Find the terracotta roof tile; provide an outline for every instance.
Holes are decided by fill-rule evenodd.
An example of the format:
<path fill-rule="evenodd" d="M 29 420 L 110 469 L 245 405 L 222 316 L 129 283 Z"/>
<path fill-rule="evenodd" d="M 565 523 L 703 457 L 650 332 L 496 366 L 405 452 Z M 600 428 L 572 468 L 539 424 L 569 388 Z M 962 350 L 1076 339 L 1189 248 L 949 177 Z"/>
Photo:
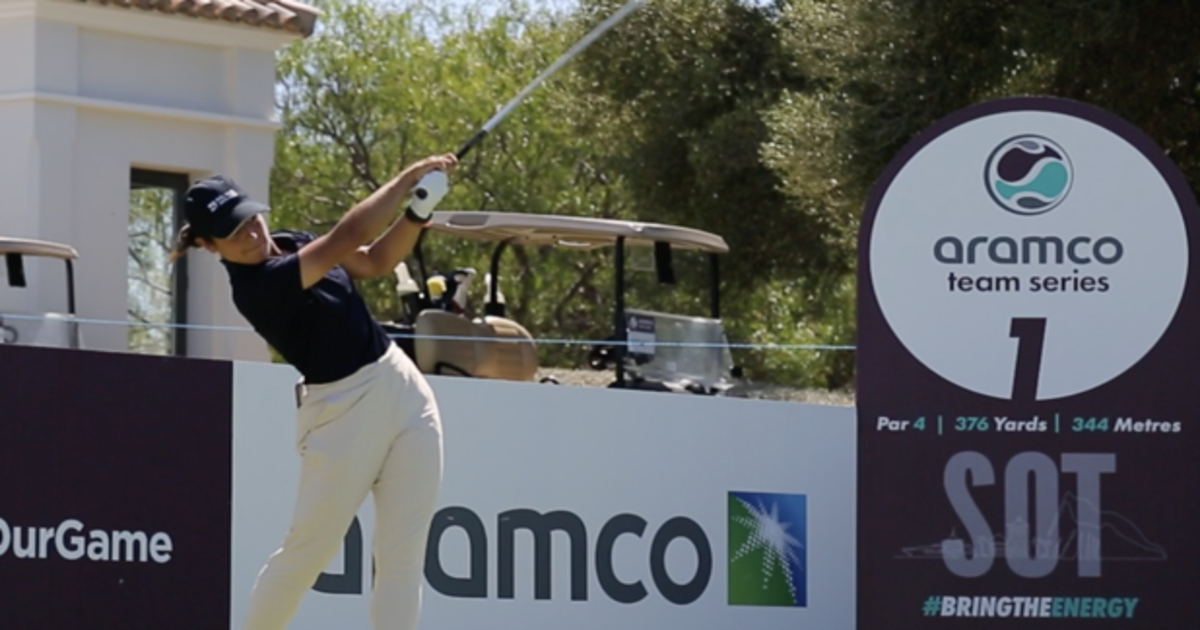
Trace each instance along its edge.
<path fill-rule="evenodd" d="M 315 7 L 291 0 L 78 0 L 79 2 L 153 11 L 202 19 L 219 20 L 296 33 L 306 37 L 312 34 L 316 20 L 320 13 Z"/>

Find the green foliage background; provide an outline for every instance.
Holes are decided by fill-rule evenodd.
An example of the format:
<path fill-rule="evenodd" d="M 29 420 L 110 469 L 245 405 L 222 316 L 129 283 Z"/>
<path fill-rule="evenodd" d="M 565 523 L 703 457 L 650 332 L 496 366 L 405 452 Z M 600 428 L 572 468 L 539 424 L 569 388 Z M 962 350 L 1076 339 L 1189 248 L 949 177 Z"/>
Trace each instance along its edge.
<path fill-rule="evenodd" d="M 1024 93 L 1056 95 L 1086 101 L 1128 119 L 1158 141 L 1194 185 L 1200 174 L 1200 39 L 1200 6 L 1182 1 L 1063 0 L 1056 2 L 969 0 L 954 2 L 867 0 L 651 0 L 535 92 L 468 157 L 441 208 L 570 214 L 683 224 L 723 235 L 733 251 L 723 259 L 723 317 L 734 343 L 853 345 L 857 222 L 874 180 L 904 143 L 943 115 L 983 100 Z M 447 8 L 433 0 L 385 4 L 360 0 L 322 1 L 320 32 L 281 53 L 278 93 L 282 122 L 272 186 L 275 226 L 325 231 L 354 203 L 414 159 L 458 148 L 493 112 L 624 0 L 584 0 L 558 11 L 513 0 Z M 611 334 L 611 253 L 514 250 L 507 257 L 503 287 L 511 315 L 541 338 L 601 339 Z M 759 349 L 734 351 L 752 379 L 806 387 L 852 387 L 853 352 Z M 632 304 L 703 315 L 708 301 L 701 261 L 681 260 L 681 283 L 668 291 L 645 273 L 632 282 Z M 490 250 L 478 244 L 431 237 L 424 246 L 437 271 L 472 265 L 483 275 Z M 362 286 L 378 318 L 389 320 L 399 313 L 392 281 L 384 279 Z M 584 360 L 579 346 L 543 345 L 543 364 L 573 366 Z"/>

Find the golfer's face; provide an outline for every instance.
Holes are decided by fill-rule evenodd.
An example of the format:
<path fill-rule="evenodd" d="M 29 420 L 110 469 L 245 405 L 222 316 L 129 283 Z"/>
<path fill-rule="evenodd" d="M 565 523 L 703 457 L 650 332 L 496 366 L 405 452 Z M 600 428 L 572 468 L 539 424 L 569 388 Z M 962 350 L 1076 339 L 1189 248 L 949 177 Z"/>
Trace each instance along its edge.
<path fill-rule="evenodd" d="M 257 264 L 266 260 L 270 252 L 270 240 L 265 220 L 260 213 L 243 222 L 228 238 L 214 240 L 219 254 L 225 259 L 235 263 L 246 264 Z"/>

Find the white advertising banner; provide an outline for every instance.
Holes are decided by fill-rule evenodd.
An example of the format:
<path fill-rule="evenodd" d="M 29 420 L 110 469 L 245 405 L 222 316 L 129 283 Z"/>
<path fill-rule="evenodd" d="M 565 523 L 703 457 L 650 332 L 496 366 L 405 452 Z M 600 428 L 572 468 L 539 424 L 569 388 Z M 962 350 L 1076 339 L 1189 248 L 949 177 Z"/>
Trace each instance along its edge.
<path fill-rule="evenodd" d="M 445 477 L 428 550 L 422 630 L 494 627 L 529 629 L 795 628 L 850 629 L 854 627 L 855 416 L 853 408 L 685 395 L 434 377 L 445 429 Z M 296 487 L 294 372 L 290 367 L 257 363 L 235 363 L 231 628 L 238 627 L 257 571 L 287 531 Z M 373 507 L 368 498 L 339 553 L 302 604 L 292 629 L 368 628 Z"/>

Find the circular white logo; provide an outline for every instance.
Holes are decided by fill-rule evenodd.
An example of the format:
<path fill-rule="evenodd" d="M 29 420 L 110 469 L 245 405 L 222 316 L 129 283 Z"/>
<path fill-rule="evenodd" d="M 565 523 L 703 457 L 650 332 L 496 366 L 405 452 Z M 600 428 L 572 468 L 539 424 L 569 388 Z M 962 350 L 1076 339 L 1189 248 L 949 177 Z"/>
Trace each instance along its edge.
<path fill-rule="evenodd" d="M 1157 163 L 1122 134 L 1087 117 L 1052 111 L 1020 109 L 982 114 L 941 131 L 905 159 L 880 197 L 869 239 L 869 270 L 873 289 L 884 318 L 904 347 L 936 374 L 967 390 L 998 398 L 1054 399 L 1084 392 L 1112 380 L 1133 366 L 1154 346 L 1173 319 L 1185 288 L 1189 249 L 1179 200 Z"/>
<path fill-rule="evenodd" d="M 1047 212 L 1060 205 L 1069 193 L 1073 177 L 1072 165 L 1066 151 L 1056 143 L 1048 138 L 1030 134 L 1023 134 L 1007 140 L 999 145 L 988 158 L 985 169 L 985 179 L 988 191 L 994 201 L 1002 208 L 1019 215 L 1035 215 Z"/>

